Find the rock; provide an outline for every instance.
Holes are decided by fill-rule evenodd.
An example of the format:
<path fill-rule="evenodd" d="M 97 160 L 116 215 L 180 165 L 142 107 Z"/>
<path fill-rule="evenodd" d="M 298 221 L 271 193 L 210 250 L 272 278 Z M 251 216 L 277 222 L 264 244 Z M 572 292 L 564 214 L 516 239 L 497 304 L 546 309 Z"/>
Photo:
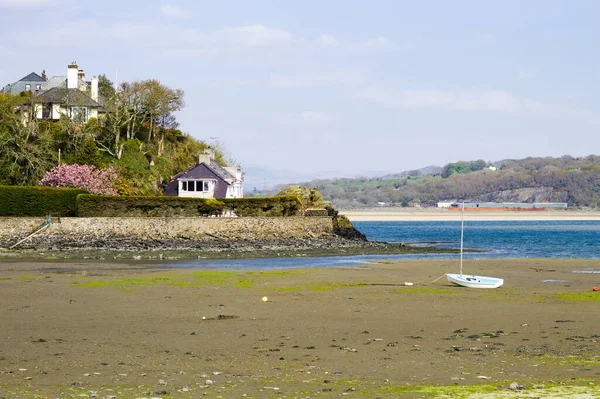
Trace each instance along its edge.
<path fill-rule="evenodd" d="M 524 387 L 520 385 L 516 382 L 512 382 L 509 387 L 510 389 L 515 391 L 520 390 L 522 390 Z"/>
<path fill-rule="evenodd" d="M 205 381 L 205 385 L 213 385 L 214 383 L 212 380 L 208 379 Z"/>

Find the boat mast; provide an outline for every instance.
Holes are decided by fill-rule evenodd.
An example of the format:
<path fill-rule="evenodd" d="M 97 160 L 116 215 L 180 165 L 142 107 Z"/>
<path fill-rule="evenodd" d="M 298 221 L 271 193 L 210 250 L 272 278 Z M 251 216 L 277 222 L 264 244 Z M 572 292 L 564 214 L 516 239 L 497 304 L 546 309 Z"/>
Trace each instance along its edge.
<path fill-rule="evenodd" d="M 461 219 L 461 231 L 460 250 L 460 274 L 462 277 L 463 261 L 463 244 L 464 224 L 464 201 L 462 202 Z"/>

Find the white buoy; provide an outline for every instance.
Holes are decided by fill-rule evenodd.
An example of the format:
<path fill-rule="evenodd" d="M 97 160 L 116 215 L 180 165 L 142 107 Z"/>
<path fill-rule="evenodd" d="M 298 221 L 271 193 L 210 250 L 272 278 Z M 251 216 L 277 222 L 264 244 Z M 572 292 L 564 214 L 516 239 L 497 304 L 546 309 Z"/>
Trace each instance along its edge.
<path fill-rule="evenodd" d="M 262 298 L 262 302 L 267 302 L 268 301 L 268 297 L 267 296 L 263 296 Z"/>

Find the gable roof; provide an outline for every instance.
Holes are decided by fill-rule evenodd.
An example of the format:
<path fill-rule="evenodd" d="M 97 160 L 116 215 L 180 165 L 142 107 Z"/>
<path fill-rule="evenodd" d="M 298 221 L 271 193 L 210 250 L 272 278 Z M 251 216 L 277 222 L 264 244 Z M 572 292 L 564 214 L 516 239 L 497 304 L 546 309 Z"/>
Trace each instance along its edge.
<path fill-rule="evenodd" d="M 235 181 L 235 176 L 230 173 L 226 169 L 213 159 L 210 160 L 210 165 L 208 165 L 213 171 L 216 174 L 224 180 L 229 182 L 227 183 L 233 183 L 231 182 Z"/>
<path fill-rule="evenodd" d="M 20 81 L 41 82 L 45 82 L 45 79 L 44 79 L 36 73 L 33 72 L 31 73 L 19 80 Z"/>
<path fill-rule="evenodd" d="M 83 92 L 78 89 L 71 89 L 56 87 L 42 93 L 36 97 L 36 102 L 60 104 L 68 104 L 77 106 L 100 107 L 101 105 L 84 92 Z"/>
<path fill-rule="evenodd" d="M 171 180 L 172 181 L 179 179 L 188 174 L 188 173 L 202 165 L 203 165 L 211 172 L 224 181 L 229 185 L 235 181 L 235 176 L 233 176 L 212 158 L 208 164 L 204 162 L 195 164 L 190 167 L 182 172 L 174 176 Z"/>
<path fill-rule="evenodd" d="M 32 73 L 13 83 L 8 84 L 0 90 L 0 92 L 5 93 L 18 94 L 27 90 L 36 91 L 35 87 L 39 85 L 41 87 L 45 85 L 46 81 L 37 74 L 33 72 Z M 26 85 L 31 85 L 28 89 Z"/>

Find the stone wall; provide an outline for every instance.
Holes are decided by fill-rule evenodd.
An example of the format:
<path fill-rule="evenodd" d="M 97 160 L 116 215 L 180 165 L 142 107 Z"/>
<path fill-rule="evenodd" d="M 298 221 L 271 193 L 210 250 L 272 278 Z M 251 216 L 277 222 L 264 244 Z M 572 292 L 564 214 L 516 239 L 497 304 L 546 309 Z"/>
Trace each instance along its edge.
<path fill-rule="evenodd" d="M 184 240 L 203 241 L 226 240 L 293 240 L 309 238 L 326 238 L 334 236 L 334 225 L 331 217 L 269 217 L 219 218 L 177 217 L 161 218 L 109 218 L 95 217 L 93 218 L 53 218 L 49 227 L 37 235 L 48 239 L 57 238 L 64 240 L 78 240 L 87 239 L 91 241 L 102 239 L 123 238 L 137 240 Z M 19 240 L 36 231 L 44 222 L 46 218 L 1 217 L 0 222 L 0 246 L 6 246 Z"/>

